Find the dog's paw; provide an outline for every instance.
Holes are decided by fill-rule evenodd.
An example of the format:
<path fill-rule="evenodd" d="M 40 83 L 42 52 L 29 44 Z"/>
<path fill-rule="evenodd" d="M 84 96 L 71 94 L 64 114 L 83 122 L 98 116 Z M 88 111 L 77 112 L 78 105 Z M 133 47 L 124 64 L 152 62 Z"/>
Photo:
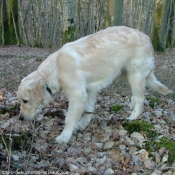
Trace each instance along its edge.
<path fill-rule="evenodd" d="M 72 132 L 70 131 L 63 131 L 57 138 L 56 136 L 55 142 L 58 143 L 67 143 L 70 139 L 72 135 Z"/>

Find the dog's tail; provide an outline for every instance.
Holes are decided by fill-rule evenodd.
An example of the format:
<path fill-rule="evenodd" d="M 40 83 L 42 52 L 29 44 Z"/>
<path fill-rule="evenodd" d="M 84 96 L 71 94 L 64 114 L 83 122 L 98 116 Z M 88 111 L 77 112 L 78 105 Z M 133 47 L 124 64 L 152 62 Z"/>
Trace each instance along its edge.
<path fill-rule="evenodd" d="M 147 78 L 146 77 L 146 81 L 148 86 L 149 87 L 155 91 L 161 94 L 165 95 L 173 92 L 167 88 L 167 87 L 157 80 L 155 76 L 153 71 L 151 71 Z"/>

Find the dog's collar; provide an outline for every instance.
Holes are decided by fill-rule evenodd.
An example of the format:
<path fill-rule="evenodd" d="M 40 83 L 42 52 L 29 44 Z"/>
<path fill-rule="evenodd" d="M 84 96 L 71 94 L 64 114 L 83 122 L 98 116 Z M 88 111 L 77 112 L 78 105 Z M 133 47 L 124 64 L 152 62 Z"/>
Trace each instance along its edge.
<path fill-rule="evenodd" d="M 47 91 L 48 91 L 51 96 L 53 95 L 52 91 L 49 87 L 47 83 L 45 82 L 45 87 Z M 38 72 L 42 79 L 45 81 L 45 79 L 43 78 L 38 69 Z"/>
<path fill-rule="evenodd" d="M 48 84 L 45 84 L 46 90 L 51 94 L 49 95 L 53 95 L 52 91 L 49 87 Z"/>

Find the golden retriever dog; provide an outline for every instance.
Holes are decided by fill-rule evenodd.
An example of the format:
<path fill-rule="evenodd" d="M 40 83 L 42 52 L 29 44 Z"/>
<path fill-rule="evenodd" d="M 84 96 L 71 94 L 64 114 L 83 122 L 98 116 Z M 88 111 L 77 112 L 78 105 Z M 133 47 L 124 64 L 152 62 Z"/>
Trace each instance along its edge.
<path fill-rule="evenodd" d="M 54 101 L 54 97 L 62 91 L 69 100 L 68 112 L 67 110 L 65 121 L 65 126 L 61 134 L 56 138 L 56 142 L 60 143 L 69 141 L 75 129 L 83 129 L 90 123 L 96 100 L 96 96 L 99 91 L 110 84 L 117 77 L 116 81 L 122 79 L 126 80 L 132 88 L 131 106 L 132 112 L 128 120 L 136 120 L 142 112 L 144 100 L 144 91 L 146 85 L 157 92 L 165 95 L 172 92 L 168 88 L 159 82 L 154 75 L 154 54 L 152 45 L 149 37 L 137 30 L 123 26 L 119 27 L 110 27 L 106 29 L 66 44 L 56 52 L 52 54 L 39 66 L 37 70 L 30 74 L 21 81 L 18 92 L 18 97 L 21 107 L 19 118 L 21 120 L 31 120 L 39 114 L 42 109 Z M 84 116 L 81 118 L 83 112 Z"/>

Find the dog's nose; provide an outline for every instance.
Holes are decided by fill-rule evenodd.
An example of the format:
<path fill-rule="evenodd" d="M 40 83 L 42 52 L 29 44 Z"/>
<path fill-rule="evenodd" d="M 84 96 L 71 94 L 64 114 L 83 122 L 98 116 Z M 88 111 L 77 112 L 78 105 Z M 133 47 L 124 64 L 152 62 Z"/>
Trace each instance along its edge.
<path fill-rule="evenodd" d="M 24 117 L 20 115 L 19 118 L 19 120 L 22 120 L 23 122 L 24 118 Z"/>

